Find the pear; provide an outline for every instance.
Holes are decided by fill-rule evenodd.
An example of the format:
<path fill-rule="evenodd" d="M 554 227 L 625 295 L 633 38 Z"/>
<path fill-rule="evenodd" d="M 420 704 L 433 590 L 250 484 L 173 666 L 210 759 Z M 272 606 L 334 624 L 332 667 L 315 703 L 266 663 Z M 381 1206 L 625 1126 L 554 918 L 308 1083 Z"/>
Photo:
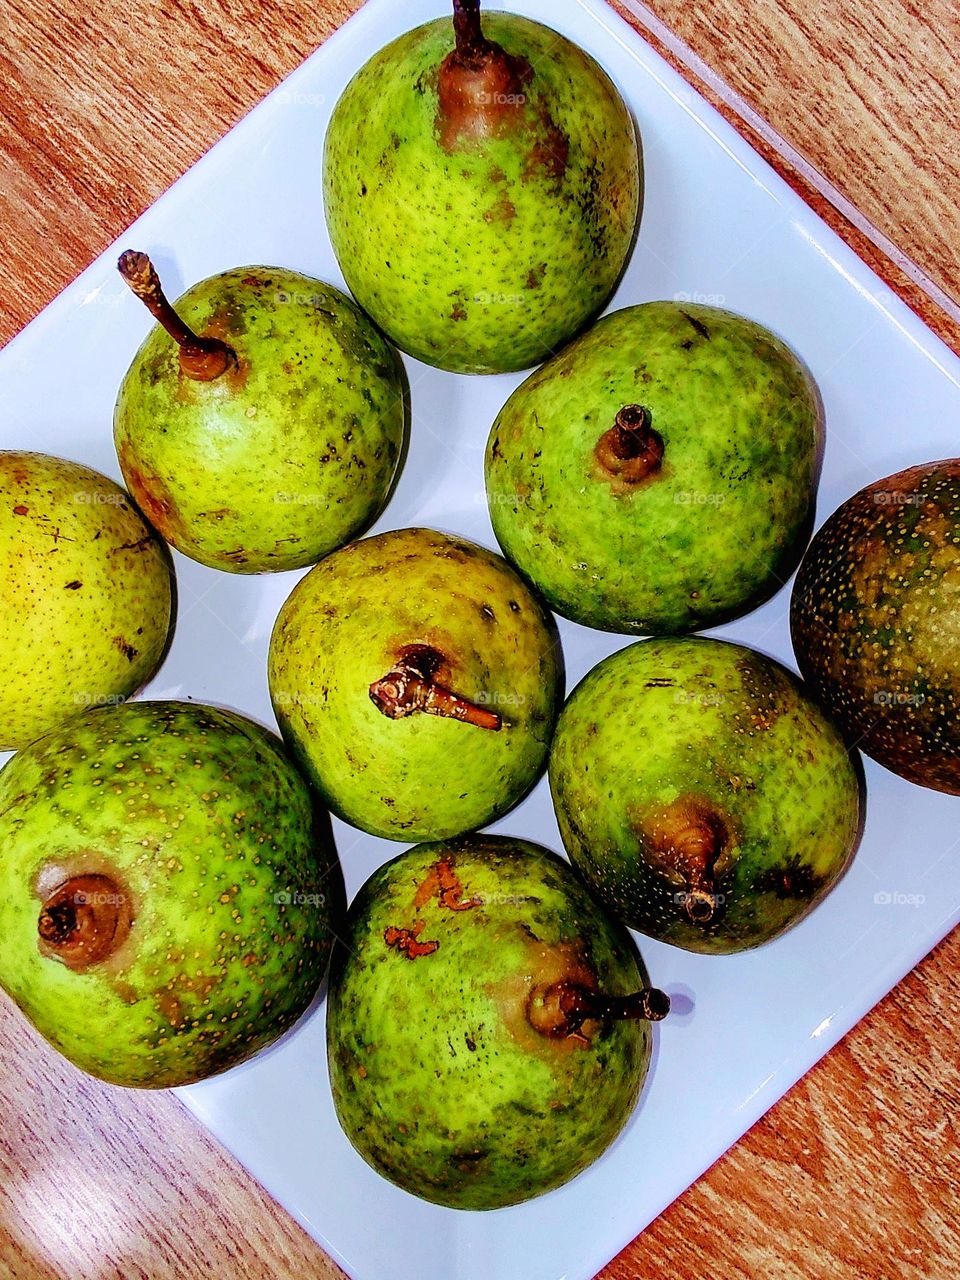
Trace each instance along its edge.
<path fill-rule="evenodd" d="M 792 350 L 761 325 L 718 307 L 654 301 L 615 312 L 531 376 L 510 397 L 491 430 L 486 453 L 486 483 L 491 519 L 500 547 L 560 614 L 589 626 L 614 632 L 672 634 L 701 629 L 747 611 L 784 584 L 798 559 L 810 527 L 822 435 L 820 401 L 811 378 Z"/>
<path fill-rule="evenodd" d="M 606 917 L 568 865 L 540 845 L 486 835 L 414 847 L 373 874 L 356 898 L 334 954 L 327 1011 L 328 1054 L 333 1098 L 341 1125 L 361 1156 L 379 1172 L 409 1192 L 443 1205 L 464 1209 L 492 1209 L 526 1200 L 567 1182 L 599 1157 L 629 1119 L 648 1069 L 652 1047 L 648 1021 L 661 1019 L 670 1007 L 664 992 L 649 988 L 628 933 Z"/>
<path fill-rule="evenodd" d="M 860 830 L 859 776 L 837 730 L 789 672 L 770 659 L 743 646 L 702 638 L 666 638 L 636 643 L 600 662 L 575 689 L 561 716 L 551 754 L 550 783 L 563 842 L 570 858 L 609 909 L 631 926 L 662 941 L 703 953 L 730 953 L 754 947 L 773 938 L 806 915 L 841 877 L 852 855 Z"/>
<path fill-rule="evenodd" d="M 797 573 L 791 604 L 791 631 L 798 664 L 847 737 L 869 755 L 912 783 L 960 796 L 960 457 L 922 464 L 873 482 L 846 500 L 817 533 Z"/>
<path fill-rule="evenodd" d="M 160 1088 L 196 1082 L 243 1061 L 278 1038 L 309 1006 L 324 975 L 330 947 L 328 874 L 336 860 L 305 785 L 275 737 L 238 714 L 183 702 L 143 702 L 94 709 L 74 718 L 13 757 L 0 774 L 0 983 L 38 1030 L 79 1068 L 116 1085 Z"/>
<path fill-rule="evenodd" d="M 287 570 L 308 565 L 355 536 L 381 513 L 393 485 L 405 440 L 405 380 L 399 358 L 366 317 L 337 288 L 293 271 L 256 265 L 227 271 L 197 283 L 172 307 L 146 254 L 125 252 L 119 262 L 121 274 L 159 322 L 141 346 L 121 386 L 114 415 L 114 435 L 121 468 L 131 492 L 160 533 L 181 552 L 207 566 L 240 573 Z"/>
<path fill-rule="evenodd" d="M 143 518 L 129 495 L 110 479 L 80 464 L 40 453 L 0 450 L 0 602 L 4 621 L 0 641 L 0 750 L 20 748 L 91 704 L 120 702 L 150 680 L 162 661 L 173 617 L 173 570 L 165 546 Z"/>
<path fill-rule="evenodd" d="M 428 529 L 405 529 L 362 540 L 327 557 L 301 580 L 279 612 L 270 646 L 269 681 L 274 708 L 283 736 L 328 806 L 341 817 L 368 832 L 396 840 L 440 839 L 483 825 L 516 804 L 534 782 L 545 762 L 561 693 L 561 657 L 556 630 L 539 600 L 501 558 L 471 542 Z"/>
<path fill-rule="evenodd" d="M 345 280 L 356 298 L 394 342 L 422 361 L 458 373 L 487 373 L 523 369 L 543 360 L 585 326 L 607 301 L 629 254 L 640 206 L 642 169 L 634 123 L 619 93 L 602 68 L 578 46 L 547 27 L 514 14 L 490 13 L 481 21 L 477 0 L 454 0 L 454 19 L 439 19 L 406 33 L 374 55 L 352 80 L 334 108 L 324 147 L 324 193 L 328 228 Z"/>

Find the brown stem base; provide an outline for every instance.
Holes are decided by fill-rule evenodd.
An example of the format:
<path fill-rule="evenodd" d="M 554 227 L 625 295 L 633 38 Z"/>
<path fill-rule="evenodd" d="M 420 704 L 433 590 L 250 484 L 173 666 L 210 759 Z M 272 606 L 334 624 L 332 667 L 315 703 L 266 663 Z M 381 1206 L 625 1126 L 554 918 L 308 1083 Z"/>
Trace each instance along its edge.
<path fill-rule="evenodd" d="M 662 436 L 651 427 L 647 411 L 639 405 L 626 405 L 618 412 L 614 425 L 601 435 L 595 447 L 595 457 L 602 470 L 611 478 L 626 486 L 638 485 L 661 470 L 664 454 L 664 442 Z"/>
<path fill-rule="evenodd" d="M 37 926 L 40 950 L 46 956 L 57 959 L 77 973 L 107 959 L 121 947 L 129 934 L 132 923 L 132 913 L 129 897 L 111 877 L 99 874 L 74 876 L 53 890 L 42 904 Z"/>
<path fill-rule="evenodd" d="M 428 645 L 413 645 L 402 650 L 398 662 L 387 674 L 370 685 L 368 694 L 380 712 L 391 719 L 400 719 L 419 712 L 457 720 L 486 730 L 497 731 L 503 726 L 501 716 L 458 695 L 434 678 L 444 663 L 443 655 Z"/>

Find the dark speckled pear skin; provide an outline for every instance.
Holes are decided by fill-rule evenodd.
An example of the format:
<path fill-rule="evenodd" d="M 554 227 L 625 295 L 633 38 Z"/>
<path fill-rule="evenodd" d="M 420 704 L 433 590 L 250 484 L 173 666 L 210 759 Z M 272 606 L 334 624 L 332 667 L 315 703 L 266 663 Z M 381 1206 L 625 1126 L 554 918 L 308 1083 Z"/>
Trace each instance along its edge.
<path fill-rule="evenodd" d="M 592 58 L 554 31 L 513 14 L 483 12 L 483 35 L 529 65 L 530 74 L 519 87 L 520 130 L 445 146 L 439 114 L 438 78 L 441 65 L 455 46 L 451 18 L 443 18 L 406 33 L 377 53 L 355 76 L 336 105 L 327 134 L 324 161 L 324 193 L 328 227 L 341 269 L 354 296 L 398 346 L 429 364 L 464 374 L 521 370 L 544 360 L 579 331 L 603 306 L 617 281 L 632 243 L 641 199 L 642 172 L 635 126 L 615 86 Z"/>
<path fill-rule="evenodd" d="M 860 780 L 839 734 L 792 674 L 769 658 L 741 646 L 704 638 L 664 638 L 635 643 L 599 663 L 576 688 L 561 716 L 551 753 L 550 783 L 563 841 L 571 859 L 610 910 L 630 925 L 655 938 L 696 952 L 727 953 L 753 948 L 779 935 L 813 908 L 843 873 L 859 836 Z"/>
<path fill-rule="evenodd" d="M 183 374 L 176 343 L 157 325 L 146 338 L 121 385 L 114 417 L 115 442 L 124 478 L 139 505 L 166 540 L 189 557 L 211 567 L 243 574 L 287 570 L 310 565 L 363 530 L 383 510 L 397 471 L 405 438 L 405 380 L 397 353 L 349 298 L 333 287 L 303 274 L 273 267 L 253 266 L 228 271 L 195 284 L 174 304 L 178 314 L 197 334 L 225 341 L 237 355 L 237 367 L 206 383 Z"/>
<path fill-rule="evenodd" d="M 486 453 L 486 484 L 492 523 L 501 548 L 561 614 L 591 627 L 630 634 L 678 634 L 717 624 L 747 610 L 787 580 L 810 521 L 821 438 L 820 401 L 809 375 L 788 347 L 755 322 L 712 306 L 654 301 L 612 313 L 530 377 L 510 397 L 491 430 Z M 661 465 L 633 486 L 614 479 L 598 462 L 597 444 L 627 406 L 638 406 L 662 442 Z"/>
<path fill-rule="evenodd" d="M 568 1181 L 601 1155 L 629 1118 L 648 1068 L 652 1041 L 646 1022 L 584 1023 L 583 1037 L 546 1038 L 530 1027 L 527 1006 L 540 984 L 589 970 L 602 992 L 625 995 L 645 985 L 636 952 L 625 930 L 608 919 L 565 862 L 543 848 L 523 841 L 473 835 L 458 841 L 417 846 L 375 872 L 352 905 L 344 940 L 335 949 L 327 1011 L 327 1032 L 331 1083 L 338 1117 L 353 1145 L 376 1170 L 412 1194 L 460 1209 L 490 1209 L 523 1201 Z"/>
<path fill-rule="evenodd" d="M 162 1088 L 195 1082 L 243 1061 L 278 1038 L 306 1010 L 322 981 L 329 953 L 327 870 L 336 859 L 305 784 L 273 735 L 235 713 L 184 703 L 144 702 L 91 710 L 14 756 L 0 775 L 0 983 L 39 1031 L 76 1066 L 102 1079 L 121 1086 Z M 38 939 L 38 919 L 53 890 L 79 877 L 92 907 L 119 902 L 130 926 L 117 949 L 80 971 L 44 951 Z"/>
<path fill-rule="evenodd" d="M 888 768 L 916 784 L 960 795 L 960 458 L 921 465 L 874 482 L 851 497 L 828 519 L 809 547 L 796 578 L 791 607 L 791 630 L 798 664 L 851 742 Z"/>
<path fill-rule="evenodd" d="M 284 737 L 326 804 L 342 818 L 371 833 L 395 840 L 440 839 L 482 826 L 517 803 L 544 767 L 562 692 L 561 655 L 555 625 L 540 601 L 502 558 L 473 543 L 429 529 L 405 529 L 366 538 L 326 558 L 299 583 L 280 611 L 270 645 L 269 680 L 274 709 Z M 371 701 L 370 686 L 393 668 L 405 647 L 430 646 L 443 657 L 445 686 L 503 719 L 497 732 L 433 714 L 414 714 L 391 720 Z"/>

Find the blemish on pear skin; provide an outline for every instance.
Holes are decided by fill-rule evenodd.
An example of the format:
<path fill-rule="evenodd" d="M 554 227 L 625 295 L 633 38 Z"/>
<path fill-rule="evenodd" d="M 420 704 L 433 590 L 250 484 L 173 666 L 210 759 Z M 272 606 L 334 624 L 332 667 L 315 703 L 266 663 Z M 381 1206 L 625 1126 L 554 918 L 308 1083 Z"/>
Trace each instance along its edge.
<path fill-rule="evenodd" d="M 455 911 L 467 910 L 482 905 L 482 899 L 472 898 L 466 901 L 462 901 L 463 889 L 460 881 L 448 859 L 443 859 L 434 864 L 427 876 L 418 888 L 414 901 L 415 908 L 420 909 L 436 895 L 439 906 Z"/>
<path fill-rule="evenodd" d="M 13 510 L 13 514 L 20 516 L 25 516 L 29 514 L 29 508 L 21 504 L 14 507 Z"/>
<path fill-rule="evenodd" d="M 411 960 L 434 953 L 439 950 L 439 941 L 433 940 L 423 942 L 417 941 L 426 924 L 423 920 L 418 920 L 410 930 L 389 925 L 384 932 L 384 940 L 388 948 L 395 948 Z"/>
<path fill-rule="evenodd" d="M 127 660 L 132 663 L 134 659 L 138 656 L 139 651 L 121 636 L 114 637 L 114 644 Z"/>

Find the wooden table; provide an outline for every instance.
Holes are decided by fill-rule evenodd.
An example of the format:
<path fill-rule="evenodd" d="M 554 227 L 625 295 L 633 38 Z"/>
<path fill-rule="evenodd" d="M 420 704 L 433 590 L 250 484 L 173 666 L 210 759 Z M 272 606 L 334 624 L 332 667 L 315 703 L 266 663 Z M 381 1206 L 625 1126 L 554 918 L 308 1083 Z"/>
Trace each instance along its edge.
<path fill-rule="evenodd" d="M 935 952 L 693 1188 L 602 1273 L 605 1280 L 651 1277 L 763 1280 L 948 1280 L 959 1275 L 960 931 Z M 6 339 L 35 314 L 205 150 L 357 7 L 356 0 L 220 0 L 8 0 L 0 44 L 0 339 Z M 953 0 L 853 0 L 826 5 L 820 0 L 655 0 L 656 16 L 686 41 L 706 75 L 713 69 L 838 189 L 877 229 L 868 233 L 847 219 L 759 134 L 740 126 L 802 193 L 956 350 L 960 351 L 960 127 L 954 97 L 959 80 L 960 16 Z M 128 1095 L 83 1078 L 40 1042 L 6 1001 L 0 1004 L 0 1280 L 283 1280 L 341 1273 L 169 1095 Z M 872 243 L 886 237 L 913 261 L 895 265 Z M 952 316 L 930 298 L 939 291 Z"/>

